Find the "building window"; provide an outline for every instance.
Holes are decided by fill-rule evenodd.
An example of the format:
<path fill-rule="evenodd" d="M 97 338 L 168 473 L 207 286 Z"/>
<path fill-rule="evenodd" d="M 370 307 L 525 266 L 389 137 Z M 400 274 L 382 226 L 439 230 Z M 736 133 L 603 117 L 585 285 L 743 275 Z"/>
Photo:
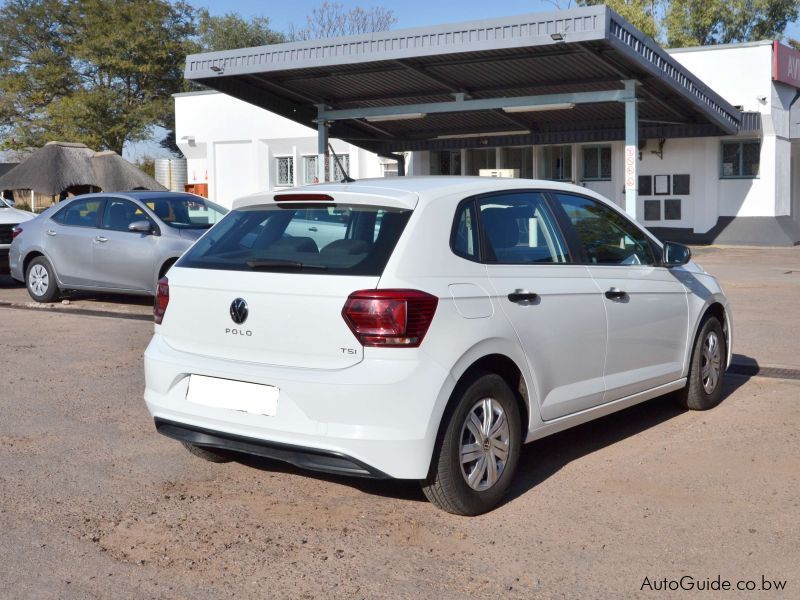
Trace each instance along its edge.
<path fill-rule="evenodd" d="M 345 173 L 349 174 L 350 168 L 350 156 L 347 154 L 337 154 L 339 161 L 338 161 L 332 156 L 327 160 L 332 160 L 334 165 L 334 170 L 333 181 L 340 182 L 345 178 Z M 341 162 L 341 169 L 339 165 Z"/>
<path fill-rule="evenodd" d="M 289 156 L 285 156 L 283 157 L 276 157 L 277 176 L 276 177 L 276 186 L 280 186 L 285 187 L 294 185 L 294 170 L 293 157 Z"/>
<path fill-rule="evenodd" d="M 461 175 L 461 150 L 453 151 L 430 151 L 430 175 Z"/>
<path fill-rule="evenodd" d="M 590 181 L 611 181 L 611 146 L 587 146 L 583 148 L 583 180 Z"/>
<path fill-rule="evenodd" d="M 392 161 L 388 162 L 382 162 L 381 164 L 383 177 L 395 177 L 399 175 L 399 167 L 397 161 Z"/>
<path fill-rule="evenodd" d="M 319 183 L 317 168 L 318 160 L 318 155 L 308 155 L 303 157 L 303 184 L 310 184 Z M 326 172 L 329 172 L 329 166 L 332 159 L 334 166 L 334 172 L 333 181 L 342 181 L 345 175 L 334 158 L 326 155 Z M 349 155 L 345 154 L 343 155 L 337 155 L 343 169 L 349 174 Z"/>
<path fill-rule="evenodd" d="M 727 141 L 722 143 L 722 153 L 721 178 L 754 178 L 758 177 L 760 164 L 760 141 L 756 140 L 749 140 L 745 141 Z"/>
<path fill-rule="evenodd" d="M 559 181 L 572 181 L 572 146 L 547 146 L 543 148 L 543 157 L 544 161 L 543 168 L 543 179 Z"/>
<path fill-rule="evenodd" d="M 303 156 L 303 183 L 307 185 L 319 182 L 318 181 L 317 168 L 317 155 L 311 155 L 307 156 Z"/>

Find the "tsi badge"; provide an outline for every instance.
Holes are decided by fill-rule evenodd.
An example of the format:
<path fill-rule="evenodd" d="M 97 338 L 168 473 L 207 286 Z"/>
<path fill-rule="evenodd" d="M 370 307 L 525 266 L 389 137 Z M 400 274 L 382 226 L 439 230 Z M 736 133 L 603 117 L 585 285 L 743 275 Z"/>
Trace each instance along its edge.
<path fill-rule="evenodd" d="M 238 325 L 242 324 L 248 319 L 249 311 L 246 301 L 242 298 L 237 298 L 230 304 L 230 314 L 232 321 Z M 252 331 L 239 328 L 226 328 L 225 333 L 231 335 L 252 336 Z"/>

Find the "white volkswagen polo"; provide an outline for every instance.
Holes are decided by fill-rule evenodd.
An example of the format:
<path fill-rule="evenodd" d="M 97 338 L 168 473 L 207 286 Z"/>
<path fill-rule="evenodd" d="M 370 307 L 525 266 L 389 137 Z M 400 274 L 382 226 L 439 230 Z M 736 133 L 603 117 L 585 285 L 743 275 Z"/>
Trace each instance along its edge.
<path fill-rule="evenodd" d="M 191 248 L 159 283 L 155 309 L 155 334 L 145 354 L 146 401 L 158 431 L 182 442 L 193 454 L 220 463 L 244 452 L 289 462 L 307 469 L 355 476 L 420 480 L 426 496 L 439 508 L 462 515 L 477 515 L 495 507 L 508 489 L 517 466 L 521 444 L 673 391 L 688 409 L 708 409 L 720 402 L 723 374 L 730 360 L 732 324 L 727 300 L 716 280 L 691 261 L 688 247 L 659 242 L 612 203 L 585 188 L 545 181 L 474 178 L 410 177 L 320 185 L 247 197 Z"/>

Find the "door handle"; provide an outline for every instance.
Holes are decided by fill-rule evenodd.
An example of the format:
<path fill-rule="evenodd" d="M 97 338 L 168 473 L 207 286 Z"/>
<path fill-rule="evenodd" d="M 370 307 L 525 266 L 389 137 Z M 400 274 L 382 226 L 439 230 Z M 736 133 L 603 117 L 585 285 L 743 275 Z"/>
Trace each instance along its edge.
<path fill-rule="evenodd" d="M 533 303 L 537 302 L 540 298 L 538 294 L 530 292 L 527 290 L 521 289 L 517 289 L 513 292 L 509 293 L 507 297 L 509 301 L 516 303 L 520 303 L 525 302 Z"/>
<path fill-rule="evenodd" d="M 612 287 L 604 293 L 607 299 L 618 300 L 626 298 L 628 296 L 627 292 L 615 287 Z"/>
<path fill-rule="evenodd" d="M 94 239 L 94 241 L 102 243 L 104 243 L 108 241 L 108 238 L 107 238 L 103 236 L 96 236 Z"/>
<path fill-rule="evenodd" d="M 308 228 L 308 231 L 313 232 L 317 232 L 318 230 L 318 228 L 313 226 Z"/>
<path fill-rule="evenodd" d="M 58 233 L 55 230 L 51 229 L 50 229 L 46 231 L 46 234 L 49 236 L 54 236 Z"/>

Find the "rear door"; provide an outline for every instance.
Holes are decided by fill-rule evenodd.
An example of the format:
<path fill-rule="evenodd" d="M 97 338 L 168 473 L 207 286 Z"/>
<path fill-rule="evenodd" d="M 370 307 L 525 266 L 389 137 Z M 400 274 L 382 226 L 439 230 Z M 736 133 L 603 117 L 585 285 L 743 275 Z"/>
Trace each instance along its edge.
<path fill-rule="evenodd" d="M 160 331 L 169 345 L 184 351 L 226 359 L 297 368 L 336 369 L 348 367 L 363 360 L 363 349 L 342 317 L 342 310 L 349 295 L 356 290 L 376 288 L 384 268 L 405 226 L 411 211 L 377 205 L 292 203 L 255 206 L 232 211 L 181 258 L 169 274 L 170 300 Z M 310 231 L 307 223 L 334 217 L 342 219 L 336 239 L 331 239 L 331 230 Z"/>
<path fill-rule="evenodd" d="M 605 401 L 611 401 L 681 379 L 688 335 L 688 309 L 687 290 L 668 268 L 658 266 L 654 244 L 636 225 L 617 211 L 592 198 L 564 193 L 553 193 L 554 197 L 564 211 L 582 245 L 589 271 L 597 284 L 599 296 L 605 307 L 608 320 L 608 347 L 605 371 L 606 392 Z"/>
<path fill-rule="evenodd" d="M 98 225 L 104 202 L 103 198 L 95 197 L 72 201 L 57 213 L 45 224 L 43 242 L 44 248 L 62 284 L 66 286 L 96 286 L 96 280 L 93 273 L 93 239 L 99 235 Z"/>
<path fill-rule="evenodd" d="M 495 300 L 512 324 L 529 361 L 529 366 L 535 378 L 542 419 L 549 420 L 602 404 L 604 394 L 603 374 L 606 344 L 606 315 L 596 287 L 585 265 L 574 264 L 563 236 L 542 194 L 534 191 L 515 191 L 482 197 L 475 200 L 482 237 L 482 252 L 488 275 L 495 291 Z"/>
<path fill-rule="evenodd" d="M 144 220 L 151 221 L 141 207 L 126 199 L 109 197 L 106 201 L 98 235 L 93 238 L 93 247 L 94 274 L 100 286 L 114 289 L 150 292 L 154 289 L 155 256 L 159 237 L 146 233 L 127 231 L 130 223 Z"/>

